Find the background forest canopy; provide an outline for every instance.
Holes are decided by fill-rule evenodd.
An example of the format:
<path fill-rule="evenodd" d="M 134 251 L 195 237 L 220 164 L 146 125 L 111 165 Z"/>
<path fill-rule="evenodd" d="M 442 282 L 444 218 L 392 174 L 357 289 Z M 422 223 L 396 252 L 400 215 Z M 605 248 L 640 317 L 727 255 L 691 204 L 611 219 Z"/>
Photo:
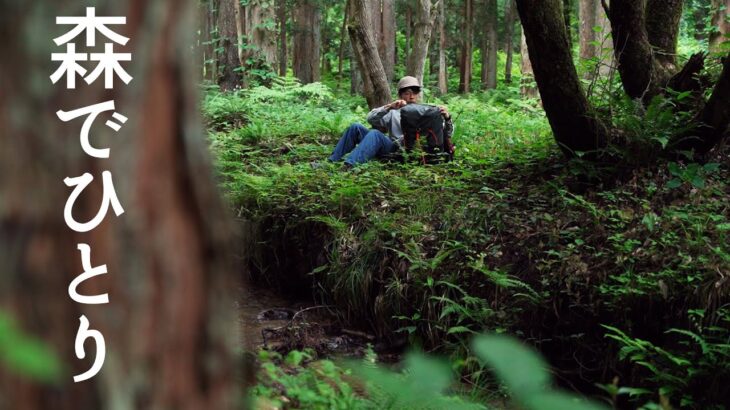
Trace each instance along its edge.
<path fill-rule="evenodd" d="M 674 104 L 691 118 L 695 125 L 660 140 L 661 150 L 708 152 L 724 135 L 730 114 L 720 104 L 729 94 L 727 80 L 717 82 L 718 58 L 724 55 L 728 29 L 726 0 L 618 1 L 583 0 L 521 1 L 481 0 L 444 1 L 414 0 L 343 1 L 322 3 L 315 0 L 286 1 L 234 0 L 201 2 L 202 15 L 199 44 L 203 52 L 205 78 L 220 85 L 222 91 L 271 83 L 274 77 L 291 74 L 305 84 L 320 81 L 339 89 L 349 81 L 350 93 L 363 95 L 371 108 L 391 101 L 393 84 L 403 75 L 416 75 L 433 95 L 444 95 L 455 90 L 460 94 L 512 84 L 515 54 L 519 54 L 521 94 L 536 98 L 538 87 L 557 143 L 568 157 L 603 150 L 603 157 L 613 162 L 627 155 L 606 154 L 605 149 L 615 145 L 631 150 L 639 149 L 629 130 L 614 121 L 616 107 L 606 99 L 622 87 L 629 98 L 642 101 L 644 107 Z M 709 52 L 711 57 L 707 64 L 703 53 Z"/>

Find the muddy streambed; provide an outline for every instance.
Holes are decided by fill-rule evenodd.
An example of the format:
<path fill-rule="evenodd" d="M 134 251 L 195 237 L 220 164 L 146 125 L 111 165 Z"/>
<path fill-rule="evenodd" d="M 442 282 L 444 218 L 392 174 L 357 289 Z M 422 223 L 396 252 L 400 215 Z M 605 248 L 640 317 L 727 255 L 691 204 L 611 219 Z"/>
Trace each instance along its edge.
<path fill-rule="evenodd" d="M 351 356 L 358 357 L 363 355 L 369 343 L 378 352 L 381 360 L 390 361 L 395 359 L 396 353 L 391 346 L 385 346 L 377 342 L 374 336 L 362 331 L 356 330 L 356 326 L 349 326 L 341 321 L 331 306 L 318 305 L 309 300 L 288 298 L 271 289 L 251 283 L 246 283 L 238 303 L 244 350 L 254 352 L 263 348 L 285 353 L 292 350 L 312 349 L 322 356 Z"/>

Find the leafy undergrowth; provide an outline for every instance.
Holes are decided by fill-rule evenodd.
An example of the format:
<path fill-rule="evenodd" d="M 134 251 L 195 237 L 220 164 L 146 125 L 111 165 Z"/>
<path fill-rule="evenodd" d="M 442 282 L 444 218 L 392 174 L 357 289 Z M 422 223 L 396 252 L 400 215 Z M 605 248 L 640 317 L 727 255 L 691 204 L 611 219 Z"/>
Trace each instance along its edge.
<path fill-rule="evenodd" d="M 407 337 L 411 342 L 448 352 L 466 383 L 481 383 L 485 377 L 476 365 L 466 336 L 487 330 L 514 334 L 538 347 L 559 372 L 562 382 L 589 393 L 597 382 L 617 405 L 657 402 L 700 409 L 729 403 L 721 381 L 730 376 L 729 322 L 730 220 L 727 157 L 720 154 L 709 164 L 661 163 L 631 172 L 609 186 L 585 184 L 581 177 L 593 166 L 579 161 L 568 163 L 559 154 L 542 111 L 533 102 L 520 100 L 515 89 L 503 89 L 466 98 L 451 97 L 429 103 L 447 103 L 456 120 L 457 161 L 433 166 L 372 162 L 348 172 L 324 161 L 348 123 L 365 120 L 364 101 L 334 96 L 328 88 L 317 84 L 305 86 L 279 79 L 271 89 L 259 88 L 232 95 L 208 94 L 204 106 L 222 185 L 237 214 L 258 227 L 247 261 L 252 275 L 282 288 L 310 285 L 326 302 L 336 305 L 351 323 L 361 323 L 384 341 Z"/>

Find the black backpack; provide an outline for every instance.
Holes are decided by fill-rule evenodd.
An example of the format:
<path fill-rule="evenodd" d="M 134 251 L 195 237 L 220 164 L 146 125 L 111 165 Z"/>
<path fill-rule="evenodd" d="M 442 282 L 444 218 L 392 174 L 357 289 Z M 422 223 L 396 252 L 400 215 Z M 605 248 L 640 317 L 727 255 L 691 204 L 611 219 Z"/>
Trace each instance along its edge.
<path fill-rule="evenodd" d="M 450 139 L 444 137 L 444 122 L 439 107 L 425 104 L 408 104 L 400 109 L 401 125 L 404 135 L 404 142 L 406 152 L 423 164 L 430 163 L 447 162 L 453 160 L 453 151 Z"/>

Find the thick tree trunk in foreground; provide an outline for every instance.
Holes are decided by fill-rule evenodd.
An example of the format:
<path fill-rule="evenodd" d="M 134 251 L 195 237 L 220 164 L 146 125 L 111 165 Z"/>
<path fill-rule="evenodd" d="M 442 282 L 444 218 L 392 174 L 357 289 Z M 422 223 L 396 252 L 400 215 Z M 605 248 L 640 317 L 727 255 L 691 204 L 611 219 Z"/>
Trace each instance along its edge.
<path fill-rule="evenodd" d="M 84 2 L 67 8 L 46 0 L 44 6 L 30 10 L 23 2 L 8 2 L 0 19 L 0 53 L 13 64 L 0 64 L 0 74 L 5 81 L 0 98 L 0 229 L 0 313 L 12 316 L 24 332 L 45 342 L 63 364 L 58 381 L 47 386 L 18 375 L 3 364 L 0 368 L 0 407 L 20 409 L 231 409 L 242 392 L 234 374 L 233 345 L 238 324 L 231 292 L 237 289 L 230 264 L 231 224 L 216 190 L 199 117 L 196 67 L 188 49 L 194 38 L 194 1 L 139 1 L 128 7 L 115 3 L 95 9 L 98 16 L 127 16 L 127 24 L 113 29 L 131 39 L 124 51 L 132 53 L 133 61 L 121 64 L 135 77 L 128 86 L 115 79 L 114 90 L 103 90 L 103 78 L 88 86 L 84 81 L 73 91 L 65 90 L 65 79 L 53 85 L 47 77 L 59 66 L 49 56 L 60 49 L 51 41 L 57 33 L 54 17 L 67 15 L 68 10 L 84 10 Z M 125 212 L 117 218 L 110 211 L 99 226 L 87 233 L 76 233 L 66 226 L 62 211 L 71 191 L 62 180 L 89 172 L 95 179 L 74 204 L 74 218 L 86 222 L 99 210 L 102 194 L 101 175 L 106 169 L 112 172 L 115 191 Z M 81 117 L 64 124 L 55 114 L 57 110 L 70 110 L 114 99 L 116 111 L 130 118 L 117 133 L 102 125 L 111 113 L 101 113 L 92 130 L 92 144 L 110 148 L 110 159 L 95 159 L 84 154 L 79 142 Z M 100 372 L 90 380 L 74 384 L 72 377 L 88 370 L 97 354 L 95 343 L 87 339 L 85 360 L 77 359 L 73 348 L 82 314 L 88 318 L 91 329 L 99 330 L 106 342 L 106 359 Z M 83 270 L 77 243 L 90 245 L 92 266 L 107 265 L 108 273 L 88 279 L 78 289 L 82 295 L 109 294 L 109 304 L 85 305 L 70 300 L 66 289 Z M 17 35 L 43 27 L 35 41 Z M 39 79 L 39 85 L 25 78 Z"/>
<path fill-rule="evenodd" d="M 726 34 L 730 33 L 730 20 L 728 16 L 730 13 L 730 0 L 712 0 L 712 11 L 711 26 L 715 29 L 710 33 L 709 42 L 710 51 L 715 52 L 720 51 L 720 45 L 725 41 L 729 41 Z"/>
<path fill-rule="evenodd" d="M 439 94 L 444 96 L 448 91 L 447 78 L 446 55 L 445 51 L 446 49 L 445 14 L 445 4 L 446 0 L 441 0 L 439 3 L 439 15 L 438 19 L 439 31 L 439 55 L 438 78 L 438 86 Z"/>
<path fill-rule="evenodd" d="M 320 73 L 319 66 L 321 47 L 320 35 L 321 13 L 319 7 L 313 0 L 300 0 L 294 11 L 293 16 L 294 37 L 293 44 L 293 68 L 294 76 L 305 84 L 315 82 L 320 80 Z"/>
<path fill-rule="evenodd" d="M 574 155 L 575 151 L 587 152 L 603 147 L 607 140 L 608 130 L 595 116 L 581 86 L 570 52 L 560 0 L 517 0 L 517 7 L 523 26 L 532 66 L 546 113 L 556 140 L 564 153 L 568 156 Z M 548 37 L 543 33 L 552 33 Z"/>
<path fill-rule="evenodd" d="M 431 12 L 431 0 L 417 0 L 416 7 L 416 18 L 411 52 L 408 57 L 406 68 L 406 74 L 417 78 L 420 84 L 423 84 L 424 68 L 426 59 L 428 52 L 432 29 L 433 24 Z"/>
<path fill-rule="evenodd" d="M 515 7 L 514 0 L 507 0 L 505 7 L 505 15 L 504 19 L 505 27 L 505 51 L 506 55 L 505 74 L 505 83 L 510 84 L 512 81 L 512 71 L 514 48 L 513 43 L 515 19 L 516 12 Z"/>
<path fill-rule="evenodd" d="M 472 57 L 473 47 L 472 43 L 473 17 L 473 0 L 464 0 L 464 37 L 462 41 L 460 72 L 459 93 L 469 93 L 471 88 L 472 64 Z"/>
<path fill-rule="evenodd" d="M 497 7 L 497 0 L 486 0 L 486 8 L 485 6 L 486 20 L 482 49 L 482 60 L 481 81 L 483 89 L 494 89 L 497 85 L 497 53 L 498 49 L 497 38 L 497 26 L 498 22 Z"/>
<path fill-rule="evenodd" d="M 236 70 L 240 65 L 238 41 L 238 33 L 236 21 L 236 5 L 239 0 L 219 0 L 218 19 L 218 30 L 220 41 L 219 47 L 223 50 L 219 53 L 218 64 L 219 73 L 218 78 L 218 83 L 222 91 L 230 91 L 243 86 L 243 76 L 241 70 Z"/>
<path fill-rule="evenodd" d="M 347 0 L 350 2 L 349 7 L 351 14 L 347 29 L 349 34 L 354 54 L 360 67 L 364 82 L 370 82 L 372 92 L 366 92 L 365 96 L 368 102 L 370 108 L 385 105 L 391 100 L 390 93 L 384 68 L 379 56 L 374 38 L 370 29 L 372 25 L 370 21 L 370 16 L 364 0 Z"/>

